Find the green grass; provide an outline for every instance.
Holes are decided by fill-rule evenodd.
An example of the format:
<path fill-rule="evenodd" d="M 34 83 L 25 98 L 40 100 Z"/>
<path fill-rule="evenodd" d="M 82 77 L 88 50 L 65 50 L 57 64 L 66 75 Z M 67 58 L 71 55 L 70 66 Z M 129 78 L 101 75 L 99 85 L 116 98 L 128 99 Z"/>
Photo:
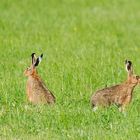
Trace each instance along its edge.
<path fill-rule="evenodd" d="M 119 112 L 117 108 L 113 106 L 104 110 L 100 110 L 94 113 L 91 109 L 89 101 L 93 92 L 108 85 L 113 85 L 121 82 L 125 80 L 127 75 L 124 66 L 124 60 L 127 58 L 132 60 L 136 74 L 140 74 L 140 0 L 85 0 L 39 0 L 1 0 L 0 5 L 0 81 L 0 139 L 12 139 L 59 140 L 99 140 L 103 139 L 108 140 L 132 140 L 140 139 L 140 88 L 136 86 L 132 102 L 127 109 L 127 115 L 125 116 Z M 23 76 L 23 72 L 30 64 L 30 56 L 32 52 L 36 52 L 39 56 L 43 51 L 44 55 L 44 59 L 38 68 L 38 72 L 45 82 L 48 88 L 55 94 L 57 102 L 53 108 L 46 105 L 42 106 L 40 105 L 36 106 L 28 103 L 25 92 L 26 82 L 27 78 Z"/>

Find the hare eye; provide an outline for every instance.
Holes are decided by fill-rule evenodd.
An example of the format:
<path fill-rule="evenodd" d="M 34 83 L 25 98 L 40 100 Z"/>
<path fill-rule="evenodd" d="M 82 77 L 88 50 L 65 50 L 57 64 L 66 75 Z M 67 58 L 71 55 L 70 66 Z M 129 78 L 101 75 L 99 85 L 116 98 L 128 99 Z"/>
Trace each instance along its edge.
<path fill-rule="evenodd" d="M 136 76 L 137 81 L 139 78 L 139 76 Z"/>
<path fill-rule="evenodd" d="M 29 66 L 27 69 L 28 70 L 30 70 Z"/>

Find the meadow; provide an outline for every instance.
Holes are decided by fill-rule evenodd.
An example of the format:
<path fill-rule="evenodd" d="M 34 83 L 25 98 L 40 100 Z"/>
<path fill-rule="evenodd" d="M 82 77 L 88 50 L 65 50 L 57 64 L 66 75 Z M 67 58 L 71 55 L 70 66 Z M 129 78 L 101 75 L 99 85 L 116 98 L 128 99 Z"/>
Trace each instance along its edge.
<path fill-rule="evenodd" d="M 125 59 L 132 60 L 135 74 L 140 74 L 140 0 L 62 0 L 1 0 L 0 3 L 0 75 L 0 139 L 5 140 L 24 140 L 28 139 L 39 140 L 102 140 L 133 140 L 140 139 L 140 86 L 136 87 L 133 93 L 133 99 L 127 110 L 126 115 L 119 112 L 117 107 L 113 106 L 93 112 L 90 105 L 90 97 L 96 90 L 125 81 L 127 77 L 124 63 Z M 44 58 L 38 68 L 38 72 L 46 84 L 49 89 L 53 92 L 56 97 L 56 103 L 52 108 L 47 105 L 33 105 L 28 102 L 25 91 L 27 78 L 23 74 L 24 70 L 30 65 L 31 61 L 30 54 L 35 51 L 37 55 L 44 54 Z"/>

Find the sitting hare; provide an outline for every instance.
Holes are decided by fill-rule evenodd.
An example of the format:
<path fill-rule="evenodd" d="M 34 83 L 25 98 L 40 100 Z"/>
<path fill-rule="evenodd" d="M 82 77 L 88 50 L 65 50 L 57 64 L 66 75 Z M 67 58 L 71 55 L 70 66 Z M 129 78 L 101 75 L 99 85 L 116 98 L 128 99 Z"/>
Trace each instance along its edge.
<path fill-rule="evenodd" d="M 128 71 L 128 76 L 126 81 L 125 82 L 118 85 L 113 86 L 105 88 L 101 90 L 96 91 L 92 96 L 91 99 L 91 104 L 95 112 L 98 106 L 107 107 L 105 106 L 110 106 L 112 104 L 116 104 L 119 108 L 120 106 L 119 110 L 123 112 L 124 111 L 126 106 L 131 102 L 133 90 L 140 80 L 140 77 L 136 75 L 133 74 L 132 63 L 131 61 L 126 60 L 125 62 L 127 73 Z"/>
<path fill-rule="evenodd" d="M 34 53 L 30 56 L 32 56 L 32 62 L 30 67 L 25 70 L 24 74 L 28 77 L 26 89 L 27 91 L 27 95 L 28 99 L 31 103 L 36 104 L 40 103 L 47 104 L 45 103 L 51 104 L 55 103 L 55 98 L 53 94 L 49 91 L 43 82 L 40 77 L 37 73 L 36 67 L 38 66 L 41 61 L 43 57 L 43 54 L 37 58 L 35 57 L 35 53 Z"/>

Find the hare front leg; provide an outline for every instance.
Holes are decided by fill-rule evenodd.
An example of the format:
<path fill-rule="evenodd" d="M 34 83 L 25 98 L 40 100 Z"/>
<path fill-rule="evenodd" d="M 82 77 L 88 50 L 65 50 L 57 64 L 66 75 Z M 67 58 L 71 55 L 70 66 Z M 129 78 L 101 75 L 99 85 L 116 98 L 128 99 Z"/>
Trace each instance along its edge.
<path fill-rule="evenodd" d="M 126 99 L 123 99 L 121 107 L 119 109 L 120 112 L 125 112 L 125 110 L 128 105 L 129 104 L 130 104 L 132 97 L 132 95 L 129 95 L 124 98 Z"/>

